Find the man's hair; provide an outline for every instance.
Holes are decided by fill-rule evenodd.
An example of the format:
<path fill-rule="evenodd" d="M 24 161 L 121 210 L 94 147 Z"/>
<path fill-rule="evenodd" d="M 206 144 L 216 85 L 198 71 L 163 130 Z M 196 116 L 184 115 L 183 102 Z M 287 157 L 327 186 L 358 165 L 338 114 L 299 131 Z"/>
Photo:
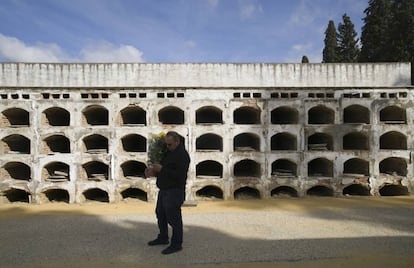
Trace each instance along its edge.
<path fill-rule="evenodd" d="M 180 142 L 181 142 L 181 137 L 177 132 L 173 131 L 168 131 L 170 132 L 167 132 L 166 136 L 169 136 L 173 138 L 175 140 L 173 141 Z"/>

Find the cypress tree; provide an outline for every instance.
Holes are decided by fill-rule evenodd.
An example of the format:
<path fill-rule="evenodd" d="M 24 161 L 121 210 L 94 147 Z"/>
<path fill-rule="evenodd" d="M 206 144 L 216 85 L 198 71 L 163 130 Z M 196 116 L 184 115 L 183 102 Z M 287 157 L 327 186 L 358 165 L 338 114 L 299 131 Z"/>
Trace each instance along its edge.
<path fill-rule="evenodd" d="M 334 22 L 333 20 L 329 20 L 328 26 L 325 32 L 325 37 L 324 42 L 325 46 L 323 50 L 323 63 L 333 63 L 338 61 L 337 52 L 337 34 Z"/>
<path fill-rule="evenodd" d="M 357 34 L 354 28 L 354 25 L 349 17 L 345 13 L 342 18 L 343 18 L 343 23 L 339 23 L 338 28 L 338 34 L 337 38 L 338 42 L 337 53 L 339 62 L 357 62 L 359 56 L 360 50 L 359 50 Z"/>
<path fill-rule="evenodd" d="M 307 56 L 305 54 L 302 58 L 301 63 L 309 63 L 309 60 Z"/>

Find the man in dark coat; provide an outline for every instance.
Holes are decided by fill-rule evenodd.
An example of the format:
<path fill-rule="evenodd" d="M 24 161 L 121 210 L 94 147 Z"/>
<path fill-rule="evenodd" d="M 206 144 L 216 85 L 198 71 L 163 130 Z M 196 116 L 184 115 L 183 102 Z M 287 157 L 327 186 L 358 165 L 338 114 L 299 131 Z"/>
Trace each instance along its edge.
<path fill-rule="evenodd" d="M 181 207 L 185 199 L 185 188 L 190 160 L 189 154 L 185 149 L 179 134 L 173 131 L 166 133 L 165 142 L 167 147 L 167 151 L 160 164 L 154 164 L 150 172 L 157 175 L 156 185 L 160 189 L 158 195 L 156 210 L 156 214 L 158 223 L 159 233 L 156 239 L 147 243 L 151 246 L 158 245 L 166 245 L 169 243 L 168 228 L 168 223 L 172 228 L 172 235 L 170 245 L 162 251 L 162 254 L 170 254 L 182 250 L 183 234 L 183 225 L 182 220 Z"/>

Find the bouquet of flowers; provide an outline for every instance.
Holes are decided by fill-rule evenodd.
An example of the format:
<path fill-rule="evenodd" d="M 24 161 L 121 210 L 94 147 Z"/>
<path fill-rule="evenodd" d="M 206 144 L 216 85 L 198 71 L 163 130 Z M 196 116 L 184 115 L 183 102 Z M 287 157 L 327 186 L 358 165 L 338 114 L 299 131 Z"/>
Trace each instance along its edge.
<path fill-rule="evenodd" d="M 159 133 L 161 134 L 153 134 L 150 139 L 149 142 L 148 155 L 148 159 L 149 165 L 154 164 L 159 164 L 161 161 L 167 149 L 166 146 L 165 142 L 165 138 L 166 134 L 163 132 Z"/>

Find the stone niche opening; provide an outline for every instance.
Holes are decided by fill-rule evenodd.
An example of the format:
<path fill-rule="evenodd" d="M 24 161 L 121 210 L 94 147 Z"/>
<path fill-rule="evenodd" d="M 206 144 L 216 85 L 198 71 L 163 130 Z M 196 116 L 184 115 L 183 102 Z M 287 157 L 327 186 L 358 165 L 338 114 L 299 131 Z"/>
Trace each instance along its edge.
<path fill-rule="evenodd" d="M 44 194 L 46 198 L 49 202 L 60 202 L 69 203 L 69 194 L 67 190 L 61 189 L 49 189 L 44 192 Z"/>
<path fill-rule="evenodd" d="M 158 115 L 159 122 L 163 124 L 168 124 L 179 125 L 184 124 L 184 111 L 177 107 L 171 106 L 170 106 L 162 108 L 159 112 Z"/>
<path fill-rule="evenodd" d="M 202 135 L 196 139 L 196 150 L 199 151 L 218 151 L 222 152 L 223 150 L 223 140 L 221 136 L 215 134 L 209 133 Z"/>
<path fill-rule="evenodd" d="M 222 164 L 216 161 L 211 160 L 207 160 L 201 162 L 196 165 L 196 177 L 201 179 L 218 178 L 222 178 L 223 176 L 223 168 Z"/>
<path fill-rule="evenodd" d="M 271 111 L 271 124 L 298 124 L 299 120 L 299 115 L 297 110 L 293 108 L 285 106 L 283 106 L 275 109 Z"/>
<path fill-rule="evenodd" d="M 312 187 L 311 188 L 307 190 L 306 194 L 310 196 L 333 196 L 334 194 L 332 189 L 328 187 L 320 185 Z"/>
<path fill-rule="evenodd" d="M 369 162 L 365 160 L 357 158 L 353 158 L 344 162 L 343 171 L 343 175 L 346 176 L 369 176 Z"/>
<path fill-rule="evenodd" d="M 234 151 L 260 151 L 260 138 L 258 135 L 251 133 L 242 133 L 240 134 L 235 136 L 234 138 L 233 147 Z"/>
<path fill-rule="evenodd" d="M 13 161 L 14 162 L 9 162 L 4 165 L 1 170 L 0 173 L 1 174 L 0 181 L 10 179 L 25 181 L 30 181 L 31 179 L 31 168 L 27 165 L 21 162 Z"/>
<path fill-rule="evenodd" d="M 396 176 L 406 176 L 407 174 L 407 164 L 405 160 L 406 159 L 395 157 L 391 157 L 383 160 L 379 163 L 379 167 L 380 173 Z"/>
<path fill-rule="evenodd" d="M 109 178 L 109 166 L 106 164 L 102 162 L 98 161 L 91 161 L 82 165 L 84 173 L 80 175 L 83 180 L 100 181 L 108 180 Z"/>
<path fill-rule="evenodd" d="M 332 161 L 329 160 L 324 158 L 317 158 L 308 162 L 308 176 L 313 177 L 333 177 L 333 165 Z"/>
<path fill-rule="evenodd" d="M 407 124 L 406 111 L 406 110 L 400 107 L 396 106 L 389 106 L 387 107 L 386 107 L 380 111 L 380 121 L 381 123 L 390 124 Z"/>
<path fill-rule="evenodd" d="M 241 107 L 235 110 L 233 114 L 234 122 L 236 124 L 259 124 L 261 123 L 260 114 L 260 110 L 257 108 L 251 107 L 245 106 L 247 107 Z"/>
<path fill-rule="evenodd" d="M 122 199 L 128 199 L 128 198 L 141 200 L 142 201 L 148 201 L 148 197 L 146 192 L 140 189 L 136 188 L 127 188 L 121 192 Z"/>
<path fill-rule="evenodd" d="M 4 110 L 2 113 L 2 117 L 0 121 L 1 127 L 25 127 L 30 125 L 29 114 L 29 112 L 23 109 L 19 108 L 11 108 Z"/>
<path fill-rule="evenodd" d="M 370 195 L 370 191 L 369 188 L 364 186 L 360 184 L 353 184 L 344 188 L 342 194 L 345 196 L 368 196 Z"/>
<path fill-rule="evenodd" d="M 385 185 L 380 188 L 379 192 L 381 196 L 405 196 L 409 195 L 409 192 L 407 187 L 400 185 Z"/>
<path fill-rule="evenodd" d="M 62 135 L 53 135 L 48 137 L 43 140 L 44 145 L 43 143 L 42 153 L 46 154 L 55 153 L 70 153 L 70 142 L 68 138 L 66 136 Z"/>
<path fill-rule="evenodd" d="M 366 124 L 370 124 L 370 113 L 369 109 L 363 106 L 359 105 L 351 105 L 347 107 L 346 107 L 343 112 L 343 122 L 352 124 L 353 123 Z"/>
<path fill-rule="evenodd" d="M 391 150 L 407 150 L 407 137 L 403 134 L 399 132 L 395 131 L 390 131 L 380 136 L 380 149 Z"/>
<path fill-rule="evenodd" d="M 97 188 L 91 188 L 93 189 L 89 189 L 83 192 L 83 195 L 85 199 L 85 201 L 96 201 L 100 202 L 109 203 L 109 196 L 107 192 L 101 189 Z"/>
<path fill-rule="evenodd" d="M 65 109 L 58 107 L 52 107 L 43 111 L 42 120 L 42 125 L 59 126 L 69 126 L 70 124 L 70 113 Z"/>
<path fill-rule="evenodd" d="M 147 142 L 146 138 L 140 135 L 136 134 L 130 134 L 121 138 L 122 147 L 125 152 L 146 152 L 147 150 Z"/>
<path fill-rule="evenodd" d="M 283 133 L 278 133 L 272 136 L 271 139 L 271 150 L 289 150 L 296 151 L 297 149 L 297 140 L 296 136 L 287 132 L 281 132 Z"/>
<path fill-rule="evenodd" d="M 93 125 L 91 126 L 100 125 L 108 125 L 109 123 L 109 112 L 105 107 L 98 105 L 90 105 L 83 110 L 83 118 L 86 125 Z"/>
<path fill-rule="evenodd" d="M 122 125 L 129 126 L 145 126 L 147 125 L 146 112 L 145 110 L 141 108 L 134 105 L 131 105 L 121 110 L 120 114 L 121 114 Z"/>
<path fill-rule="evenodd" d="M 369 150 L 369 139 L 367 135 L 367 134 L 362 133 L 358 132 L 353 132 L 347 134 L 343 136 L 343 149 L 346 150 Z"/>
<path fill-rule="evenodd" d="M 245 200 L 256 199 L 260 199 L 261 197 L 259 190 L 256 189 L 251 187 L 241 187 L 234 192 L 234 199 L 239 200 Z"/>
<path fill-rule="evenodd" d="M 223 122 L 222 116 L 222 112 L 219 108 L 212 106 L 204 106 L 206 107 L 202 107 L 196 111 L 196 124 L 222 124 Z"/>
<path fill-rule="evenodd" d="M 294 188 L 287 186 L 281 186 L 276 188 L 271 191 L 271 197 L 298 197 L 298 192 Z"/>
<path fill-rule="evenodd" d="M 145 168 L 146 170 L 146 165 L 143 163 L 138 161 L 132 160 L 128 161 L 127 161 L 122 164 L 121 163 L 122 174 L 124 178 L 132 178 L 130 179 L 137 178 L 144 178 Z"/>
<path fill-rule="evenodd" d="M 196 192 L 196 198 L 199 200 L 212 200 L 216 199 L 221 200 L 223 199 L 223 192 L 219 187 L 208 185 L 210 186 L 206 186 L 197 191 Z"/>
<path fill-rule="evenodd" d="M 245 159 L 236 163 L 234 167 L 234 176 L 237 177 L 249 177 L 260 178 L 261 176 L 261 169 L 260 164 L 255 161 L 249 159 Z"/>
<path fill-rule="evenodd" d="M 333 124 L 334 122 L 335 114 L 333 110 L 323 105 L 319 105 L 308 110 L 308 124 Z"/>
<path fill-rule="evenodd" d="M 31 196 L 27 191 L 19 189 L 16 189 L 12 188 L 12 189 L 5 191 L 5 196 L 8 202 L 19 202 L 30 203 L 31 197 Z"/>
<path fill-rule="evenodd" d="M 84 152 L 92 154 L 107 153 L 108 153 L 108 139 L 105 137 L 101 135 L 97 134 L 93 134 L 88 136 L 83 139 L 84 148 Z"/>
<path fill-rule="evenodd" d="M 324 133 L 316 133 L 308 137 L 308 150 L 328 151 L 332 151 L 333 149 L 333 138 L 331 135 Z"/>
<path fill-rule="evenodd" d="M 1 152 L 5 153 L 14 154 L 30 154 L 31 152 L 30 139 L 22 135 L 17 134 L 14 134 L 7 136 L 2 139 L 1 150 Z"/>
<path fill-rule="evenodd" d="M 271 174 L 272 176 L 283 177 L 296 177 L 297 175 L 297 164 L 289 160 L 285 159 L 278 159 L 272 163 L 272 167 Z"/>
<path fill-rule="evenodd" d="M 64 181 L 70 181 L 70 167 L 66 163 L 54 161 L 44 166 L 42 170 L 42 180 L 45 181 L 59 182 Z"/>

